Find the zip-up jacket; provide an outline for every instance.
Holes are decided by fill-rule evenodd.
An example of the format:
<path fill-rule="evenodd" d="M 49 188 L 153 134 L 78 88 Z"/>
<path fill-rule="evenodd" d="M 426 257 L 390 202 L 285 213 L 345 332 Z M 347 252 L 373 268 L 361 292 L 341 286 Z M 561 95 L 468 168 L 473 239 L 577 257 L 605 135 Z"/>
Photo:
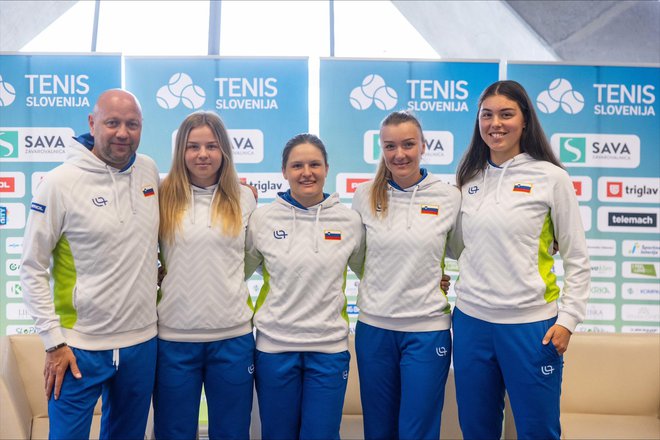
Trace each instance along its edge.
<path fill-rule="evenodd" d="M 362 225 L 358 214 L 340 203 L 337 193 L 326 198 L 322 203 L 306 208 L 301 206 L 286 193 L 280 193 L 273 203 L 255 210 L 250 219 L 246 243 L 246 272 L 248 276 L 261 264 L 264 283 L 257 301 L 254 322 L 257 332 L 257 349 L 264 352 L 313 351 L 328 353 L 338 353 L 348 349 L 349 322 L 346 309 L 347 301 L 344 291 L 346 281 L 347 263 L 355 273 L 360 273 L 364 256 L 364 238 Z"/>
<path fill-rule="evenodd" d="M 211 202 L 216 195 L 218 184 L 203 188 L 191 186 L 191 203 L 182 218 L 180 227 L 172 244 L 162 241 L 160 246 L 162 262 L 168 271 L 161 285 L 161 297 L 158 307 L 158 334 L 161 339 L 180 342 L 208 342 L 242 336 L 252 331 L 252 309 L 248 289 L 244 280 L 244 261 L 245 235 L 249 217 L 256 205 L 253 194 L 249 188 L 241 185 L 242 228 L 237 236 L 226 236 L 219 226 L 211 226 Z"/>
<path fill-rule="evenodd" d="M 367 324 L 388 330 L 417 332 L 445 330 L 450 327 L 450 307 L 445 294 L 440 287 L 448 235 L 453 234 L 460 207 L 460 193 L 456 187 L 447 184 L 424 170 L 424 176 L 417 184 L 403 190 L 391 181 L 388 185 L 388 207 L 386 215 L 382 218 L 373 215 L 370 204 L 372 181 L 359 185 L 353 199 L 353 209 L 360 213 L 366 232 L 367 245 L 363 276 L 359 284 L 358 303 L 360 311 L 359 320 Z"/>
<path fill-rule="evenodd" d="M 558 315 L 557 323 L 572 332 L 584 318 L 590 287 L 590 267 L 584 231 L 572 181 L 564 170 L 546 161 L 535 160 L 526 153 L 521 153 L 498 167 L 490 163 L 483 171 L 462 187 L 461 225 L 464 248 L 459 260 L 460 276 L 456 284 L 457 306 L 461 311 L 473 317 L 493 323 L 526 323 L 549 319 Z M 565 272 L 562 296 L 552 269 L 554 262 L 552 252 L 554 239 L 558 242 Z"/>
<path fill-rule="evenodd" d="M 158 211 L 158 171 L 153 160 L 143 155 L 135 155 L 133 161 L 122 171 L 105 164 L 81 143 L 74 142 L 68 147 L 66 161 L 46 175 L 34 193 L 26 229 L 20 276 L 25 302 L 46 348 L 65 342 L 75 347 L 88 350 L 101 350 L 127 347 L 153 338 L 156 334 L 156 302 Z"/>

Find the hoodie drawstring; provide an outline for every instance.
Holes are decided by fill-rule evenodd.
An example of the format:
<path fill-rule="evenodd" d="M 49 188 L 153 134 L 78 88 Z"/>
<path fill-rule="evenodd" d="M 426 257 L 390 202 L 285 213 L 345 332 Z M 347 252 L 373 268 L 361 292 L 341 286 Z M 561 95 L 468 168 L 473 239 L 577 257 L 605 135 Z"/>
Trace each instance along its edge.
<path fill-rule="evenodd" d="M 115 174 L 107 164 L 106 169 L 111 178 L 113 185 L 113 194 L 116 201 L 114 204 L 114 208 L 120 223 L 124 223 L 124 218 L 121 211 L 119 207 L 119 195 L 117 187 L 118 186 Z M 128 174 L 129 178 L 129 198 L 131 209 L 132 214 L 135 215 L 136 213 L 135 202 L 134 197 L 135 197 L 133 185 L 134 185 L 132 172 Z"/>
<path fill-rule="evenodd" d="M 322 206 L 323 205 L 319 204 L 317 210 L 315 218 L 314 231 L 315 231 L 314 236 L 314 245 L 313 249 L 315 253 L 318 253 L 318 238 L 321 232 L 319 226 L 320 215 Z"/>
<path fill-rule="evenodd" d="M 111 178 L 113 185 L 113 192 L 114 198 L 116 201 L 116 203 L 114 203 L 114 208 L 120 223 L 124 223 L 124 219 L 119 208 L 119 198 L 116 179 L 113 172 L 111 171 L 107 165 L 106 164 L 106 168 Z M 130 188 L 129 191 L 130 193 Z"/>
<path fill-rule="evenodd" d="M 499 178 L 498 180 L 498 184 L 496 190 L 495 200 L 496 204 L 499 204 L 499 197 L 501 185 L 505 174 L 507 170 L 510 165 L 516 159 L 514 158 L 506 163 L 506 164 L 503 168 Z"/>
<path fill-rule="evenodd" d="M 295 208 L 292 204 L 291 206 L 292 218 L 292 223 L 291 232 L 289 233 L 290 239 L 288 240 L 287 253 L 288 254 L 289 253 L 292 246 L 293 239 L 295 235 L 296 219 L 296 212 Z"/>
<path fill-rule="evenodd" d="M 410 200 L 407 215 L 407 229 L 411 229 L 411 220 L 413 208 L 415 197 L 419 187 L 419 185 L 415 185 L 415 186 L 413 190 L 412 196 Z"/>
<path fill-rule="evenodd" d="M 119 349 L 113 349 L 112 354 L 112 362 L 117 372 L 119 365 Z"/>
<path fill-rule="evenodd" d="M 212 224 L 213 203 L 219 188 L 219 185 L 216 185 L 212 195 L 209 207 L 207 222 L 207 228 L 211 228 Z"/>

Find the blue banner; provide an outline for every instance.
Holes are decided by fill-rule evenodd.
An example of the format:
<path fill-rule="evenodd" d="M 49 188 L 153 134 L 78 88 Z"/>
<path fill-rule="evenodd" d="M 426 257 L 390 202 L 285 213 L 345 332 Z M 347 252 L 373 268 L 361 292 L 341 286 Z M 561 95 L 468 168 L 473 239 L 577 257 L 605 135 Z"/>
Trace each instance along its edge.
<path fill-rule="evenodd" d="M 190 58 L 128 57 L 124 60 L 126 88 L 137 95 L 143 107 L 144 123 L 140 151 L 154 157 L 162 174 L 169 170 L 176 129 L 187 115 L 198 110 L 214 111 L 220 115 L 228 128 L 237 169 L 243 179 L 258 188 L 261 200 L 275 198 L 276 189 L 285 189 L 281 172 L 281 152 L 287 140 L 296 134 L 308 131 L 308 62 L 306 58 L 236 58 L 194 57 Z"/>
<path fill-rule="evenodd" d="M 555 152 L 572 177 L 579 202 L 591 257 L 592 289 L 585 322 L 577 330 L 609 332 L 660 332 L 660 184 L 660 126 L 658 118 L 658 93 L 660 86 L 660 70 L 656 67 L 594 66 L 511 63 L 508 67 L 508 78 L 519 81 L 528 91 Z M 558 256 L 555 268 L 557 275 L 563 275 L 561 260 Z"/>
<path fill-rule="evenodd" d="M 22 301 L 22 294 L 19 282 L 19 271 L 24 229 L 27 216 L 27 211 L 34 189 L 45 173 L 61 163 L 71 136 L 89 131 L 87 120 L 99 95 L 106 89 L 121 87 L 121 59 L 120 55 L 2 54 L 0 60 L 0 248 L 2 279 L 0 286 L 0 335 L 10 334 L 33 333 L 32 321 Z"/>
<path fill-rule="evenodd" d="M 322 59 L 320 69 L 320 133 L 329 149 L 330 172 L 327 187 L 337 190 L 343 198 L 351 198 L 357 184 L 368 179 L 375 171 L 380 157 L 379 136 L 379 122 L 390 112 L 398 110 L 412 110 L 422 123 L 427 143 L 422 165 L 437 174 L 445 174 L 444 178 L 453 183 L 456 166 L 469 142 L 473 129 L 478 97 L 483 89 L 498 79 L 498 62 L 380 61 Z"/>
<path fill-rule="evenodd" d="M 479 94 L 489 85 L 498 80 L 499 64 L 495 62 L 381 61 L 329 59 L 322 59 L 320 69 L 320 135 L 328 147 L 330 167 L 326 188 L 337 191 L 346 202 L 352 197 L 357 185 L 372 178 L 380 158 L 379 131 L 380 121 L 394 110 L 412 110 L 420 121 L 424 130 L 426 150 L 422 158 L 422 165 L 449 183 L 455 183 L 455 170 L 470 140 L 473 131 Z M 352 273 L 347 281 L 348 310 L 351 326 L 355 325 L 359 311 L 356 305 L 358 279 Z M 447 262 L 446 270 L 455 280 L 458 275 L 458 264 L 453 260 Z M 452 287 L 449 293 L 449 300 L 453 304 L 455 295 Z"/>

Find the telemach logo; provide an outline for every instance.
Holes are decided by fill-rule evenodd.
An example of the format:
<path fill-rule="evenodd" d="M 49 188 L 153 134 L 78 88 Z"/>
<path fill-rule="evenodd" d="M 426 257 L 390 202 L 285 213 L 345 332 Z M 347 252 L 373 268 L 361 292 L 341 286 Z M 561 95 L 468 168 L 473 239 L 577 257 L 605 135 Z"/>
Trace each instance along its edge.
<path fill-rule="evenodd" d="M 608 212 L 608 226 L 631 226 L 655 228 L 658 226 L 657 219 L 657 215 L 653 213 L 638 213 L 616 212 Z"/>

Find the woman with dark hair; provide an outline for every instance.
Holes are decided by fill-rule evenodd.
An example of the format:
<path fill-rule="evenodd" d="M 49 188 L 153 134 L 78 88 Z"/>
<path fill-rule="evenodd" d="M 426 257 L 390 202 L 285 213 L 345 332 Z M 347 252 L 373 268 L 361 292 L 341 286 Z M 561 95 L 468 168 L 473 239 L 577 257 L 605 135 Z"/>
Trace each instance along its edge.
<path fill-rule="evenodd" d="M 168 270 L 162 282 L 158 307 L 158 351 L 154 406 L 155 436 L 160 439 L 193 439 L 197 434 L 201 391 L 203 385 L 209 410 L 209 439 L 248 439 L 253 396 L 254 344 L 251 321 L 252 311 L 249 294 L 243 275 L 245 233 L 249 216 L 255 208 L 254 196 L 249 188 L 240 185 L 234 166 L 231 145 L 223 121 L 213 112 L 197 112 L 188 116 L 181 124 L 177 133 L 172 167 L 159 190 L 161 263 Z"/>
<path fill-rule="evenodd" d="M 479 111 L 471 142 L 457 170 L 457 183 L 463 195 L 459 221 L 463 248 L 459 260 L 460 276 L 455 286 L 457 301 L 453 316 L 454 362 L 460 425 L 465 439 L 499 439 L 501 435 L 505 389 L 509 394 L 519 438 L 560 439 L 559 409 L 563 359 L 571 334 L 584 317 L 590 285 L 590 268 L 583 225 L 571 180 L 554 155 L 524 88 L 515 81 L 499 81 L 488 87 L 479 98 Z M 562 296 L 553 271 L 553 244 L 556 240 L 561 254 L 565 274 Z"/>
<path fill-rule="evenodd" d="M 257 300 L 254 319 L 257 346 L 255 379 L 264 439 L 339 439 L 339 430 L 349 369 L 347 300 L 344 292 L 347 264 L 355 273 L 360 274 L 364 256 L 364 235 L 359 215 L 342 204 L 337 194 L 328 195 L 322 191 L 329 168 L 325 146 L 319 138 L 310 134 L 300 134 L 288 141 L 282 153 L 282 171 L 290 186 L 288 191 L 279 193 L 274 202 L 255 211 L 250 219 L 246 243 L 246 275 L 250 275 L 260 265 L 265 282 Z"/>
<path fill-rule="evenodd" d="M 358 296 L 360 312 L 356 329 L 356 349 L 366 439 L 439 439 L 441 414 L 451 357 L 450 306 L 441 286 L 448 237 L 453 234 L 460 207 L 460 193 L 455 187 L 445 183 L 419 165 L 425 146 L 422 128 L 416 117 L 408 111 L 390 113 L 382 122 L 380 128 L 381 160 L 374 180 L 358 187 L 353 199 L 353 209 L 359 212 L 366 230 L 366 256 Z"/>

